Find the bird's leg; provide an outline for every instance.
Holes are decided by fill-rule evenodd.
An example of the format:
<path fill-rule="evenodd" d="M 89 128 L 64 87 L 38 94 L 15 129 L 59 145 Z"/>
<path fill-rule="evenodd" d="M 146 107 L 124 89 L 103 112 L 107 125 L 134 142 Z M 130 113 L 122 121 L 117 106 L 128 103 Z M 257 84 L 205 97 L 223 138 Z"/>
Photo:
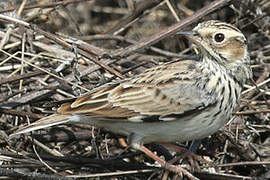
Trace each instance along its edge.
<path fill-rule="evenodd" d="M 201 144 L 201 140 L 192 140 L 191 144 L 188 149 L 190 152 L 195 153 L 196 153 L 198 149 Z"/>
<path fill-rule="evenodd" d="M 142 145 L 140 145 L 140 146 L 135 149 L 137 149 L 141 151 L 151 158 L 156 161 L 164 168 L 165 168 L 165 169 L 180 175 L 183 174 L 189 178 L 189 179 L 194 180 L 198 180 L 198 179 L 185 169 L 179 166 L 176 166 L 172 164 L 168 163 L 164 160 L 162 159 L 150 150 L 144 146 Z"/>
<path fill-rule="evenodd" d="M 181 176 L 182 175 L 184 175 L 188 177 L 189 179 L 194 180 L 200 180 L 194 176 L 189 172 L 185 169 L 179 166 L 177 166 L 167 162 L 154 153 L 142 144 L 142 136 L 139 135 L 135 133 L 131 133 L 128 137 L 128 141 L 132 148 L 133 148 L 142 152 L 148 156 L 149 157 L 156 161 L 165 169 L 171 172 L 173 172 Z"/>
<path fill-rule="evenodd" d="M 192 167 L 198 170 L 200 169 L 198 163 L 196 162 L 200 162 L 206 164 L 210 164 L 212 163 L 206 160 L 200 156 L 195 154 L 191 151 L 190 150 L 180 146 L 170 143 L 163 142 L 159 142 L 159 144 L 163 145 L 168 148 L 176 152 L 180 152 L 181 154 L 181 155 L 177 157 L 172 160 L 171 161 L 171 162 L 175 162 L 181 159 L 187 159 L 191 166 Z"/>

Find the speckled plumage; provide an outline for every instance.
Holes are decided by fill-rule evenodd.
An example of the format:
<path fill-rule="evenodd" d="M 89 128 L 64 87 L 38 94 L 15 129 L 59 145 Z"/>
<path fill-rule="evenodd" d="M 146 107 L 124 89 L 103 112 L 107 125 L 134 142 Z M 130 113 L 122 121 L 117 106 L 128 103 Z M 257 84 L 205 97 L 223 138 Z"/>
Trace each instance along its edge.
<path fill-rule="evenodd" d="M 19 129 L 15 134 L 23 133 L 42 128 L 64 123 L 85 123 L 100 127 L 106 128 L 114 132 L 129 136 L 130 142 L 133 147 L 139 149 L 140 144 L 161 141 L 165 142 L 180 141 L 184 141 L 203 138 L 214 133 L 228 121 L 239 100 L 243 84 L 251 77 L 251 71 L 249 65 L 249 56 L 247 50 L 246 39 L 242 33 L 236 28 L 231 25 L 217 21 L 207 21 L 200 24 L 193 29 L 193 35 L 189 37 L 198 47 L 200 51 L 199 58 L 197 61 L 189 59 L 163 64 L 147 70 L 143 73 L 132 78 L 119 82 L 108 84 L 89 94 L 84 95 L 78 98 L 73 102 L 63 104 L 58 110 L 58 114 L 46 117 L 28 126 Z"/>

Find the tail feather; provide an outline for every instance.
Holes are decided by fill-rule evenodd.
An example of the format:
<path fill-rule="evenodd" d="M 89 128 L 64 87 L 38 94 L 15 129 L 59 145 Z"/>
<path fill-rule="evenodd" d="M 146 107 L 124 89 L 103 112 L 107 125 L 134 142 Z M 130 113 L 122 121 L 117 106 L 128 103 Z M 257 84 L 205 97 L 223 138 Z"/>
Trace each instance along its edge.
<path fill-rule="evenodd" d="M 27 126 L 20 128 L 12 134 L 8 136 L 10 137 L 14 137 L 13 136 L 29 132 L 36 130 L 37 130 L 53 126 L 61 124 L 68 123 L 70 120 L 70 115 L 65 115 L 55 114 L 43 118 Z"/>

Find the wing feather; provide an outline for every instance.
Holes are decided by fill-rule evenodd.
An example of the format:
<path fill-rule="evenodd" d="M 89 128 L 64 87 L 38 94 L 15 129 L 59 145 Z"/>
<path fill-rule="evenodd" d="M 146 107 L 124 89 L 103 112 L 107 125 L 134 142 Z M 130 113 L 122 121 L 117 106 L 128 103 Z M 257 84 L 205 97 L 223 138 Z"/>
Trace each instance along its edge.
<path fill-rule="evenodd" d="M 208 97 L 207 92 L 203 92 L 200 88 L 196 86 L 196 80 L 199 75 L 199 70 L 196 69 L 196 61 L 187 60 L 155 67 L 148 70 L 138 76 L 123 82 L 115 83 L 104 87 L 95 92 L 81 96 L 73 102 L 64 104 L 57 110 L 61 114 L 86 114 L 86 115 L 102 117 L 106 120 L 120 119 L 127 122 L 129 119 L 133 122 L 139 122 L 141 117 L 145 118 L 149 116 L 160 117 L 159 120 L 167 120 L 165 121 L 175 120 L 169 115 L 174 114 L 180 115 L 203 107 L 215 102 Z M 205 105 L 206 98 L 209 103 Z"/>

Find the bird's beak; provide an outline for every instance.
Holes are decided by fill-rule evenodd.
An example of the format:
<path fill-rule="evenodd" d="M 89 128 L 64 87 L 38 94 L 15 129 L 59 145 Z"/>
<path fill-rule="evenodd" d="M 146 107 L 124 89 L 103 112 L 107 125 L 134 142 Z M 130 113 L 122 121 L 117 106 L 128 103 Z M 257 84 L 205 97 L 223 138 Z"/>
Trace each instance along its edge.
<path fill-rule="evenodd" d="M 194 35 L 198 34 L 194 31 L 180 31 L 175 34 L 185 35 L 189 36 L 190 35 Z"/>
<path fill-rule="evenodd" d="M 193 31 L 180 31 L 175 34 L 184 35 L 186 36 L 186 37 L 194 42 L 196 42 L 200 41 L 200 37 L 198 33 L 199 32 Z"/>

